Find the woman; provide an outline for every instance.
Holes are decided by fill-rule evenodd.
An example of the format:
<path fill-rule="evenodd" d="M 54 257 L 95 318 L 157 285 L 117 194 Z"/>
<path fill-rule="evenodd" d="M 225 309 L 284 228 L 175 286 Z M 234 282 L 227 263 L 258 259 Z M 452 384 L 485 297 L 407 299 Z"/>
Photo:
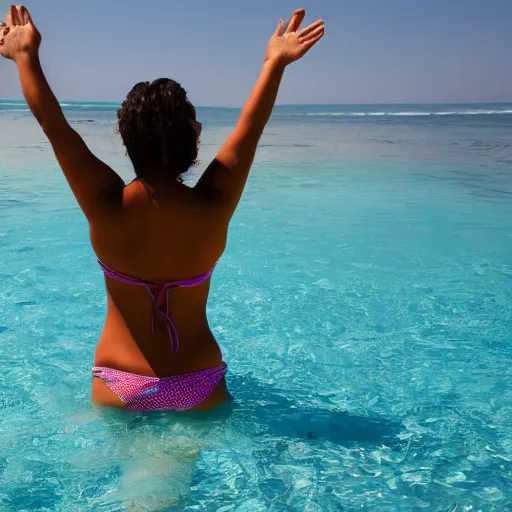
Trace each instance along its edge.
<path fill-rule="evenodd" d="M 298 32 L 305 15 L 303 8 L 294 12 L 286 29 L 282 21 L 269 41 L 262 71 L 232 133 L 194 187 L 186 187 L 179 178 L 196 162 L 201 125 L 197 122 L 195 110 L 179 83 L 166 79 L 139 83 L 130 92 L 118 112 L 118 128 L 137 177 L 128 185 L 110 168 L 91 153 L 82 139 L 69 125 L 43 74 L 38 55 L 41 37 L 24 6 L 12 6 L 2 29 L 0 55 L 16 61 L 26 101 L 50 142 L 66 178 L 89 223 L 91 242 L 105 275 L 108 303 L 106 321 L 97 346 L 93 371 L 92 398 L 94 403 L 137 411 L 209 409 L 221 404 L 229 397 L 225 382 L 226 368 L 218 345 L 208 325 L 206 310 L 211 274 L 225 247 L 229 223 L 242 194 L 259 140 L 271 114 L 283 74 L 288 65 L 304 56 L 323 36 L 325 24 L 320 20 Z"/>

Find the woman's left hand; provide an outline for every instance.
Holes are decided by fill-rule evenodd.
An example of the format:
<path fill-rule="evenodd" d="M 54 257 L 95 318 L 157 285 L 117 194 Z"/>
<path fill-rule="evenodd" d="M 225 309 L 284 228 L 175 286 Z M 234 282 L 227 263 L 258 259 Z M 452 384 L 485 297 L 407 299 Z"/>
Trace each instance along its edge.
<path fill-rule="evenodd" d="M 8 14 L 7 13 L 6 21 L 1 23 L 0 32 L 0 55 L 8 59 L 16 61 L 20 56 L 27 55 L 37 55 L 42 38 L 39 32 L 33 23 L 28 11 L 23 5 L 12 5 Z"/>
<path fill-rule="evenodd" d="M 301 58 L 323 37 L 325 29 L 323 20 L 319 20 L 299 32 L 300 26 L 304 19 L 305 13 L 305 9 L 297 9 L 293 14 L 285 32 L 283 20 L 281 20 L 275 33 L 271 38 L 267 47 L 266 60 L 276 61 L 286 66 Z"/>

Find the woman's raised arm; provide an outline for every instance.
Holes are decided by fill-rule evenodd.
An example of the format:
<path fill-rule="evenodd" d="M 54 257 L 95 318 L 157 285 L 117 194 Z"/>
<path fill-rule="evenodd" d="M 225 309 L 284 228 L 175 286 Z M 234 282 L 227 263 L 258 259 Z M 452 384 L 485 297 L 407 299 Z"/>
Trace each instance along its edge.
<path fill-rule="evenodd" d="M 41 36 L 34 24 L 27 9 L 23 5 L 12 6 L 0 30 L 0 56 L 16 61 L 24 96 L 30 109 L 51 143 L 59 163 L 70 186 L 80 206 L 89 220 L 92 221 L 106 213 L 112 213 L 122 205 L 123 181 L 112 169 L 93 155 L 81 137 L 68 123 L 57 100 L 46 79 L 39 60 L 39 48 L 41 41 Z"/>
<path fill-rule="evenodd" d="M 305 16 L 304 8 L 294 12 L 285 31 L 282 19 L 276 31 L 269 41 L 263 68 L 253 90 L 241 112 L 237 125 L 199 181 L 196 187 L 209 193 L 217 199 L 223 214 L 230 219 L 241 197 L 255 154 L 258 143 L 272 112 L 285 68 L 290 64 L 304 56 L 324 35 L 324 23 L 320 19 L 299 33 L 299 28 Z"/>

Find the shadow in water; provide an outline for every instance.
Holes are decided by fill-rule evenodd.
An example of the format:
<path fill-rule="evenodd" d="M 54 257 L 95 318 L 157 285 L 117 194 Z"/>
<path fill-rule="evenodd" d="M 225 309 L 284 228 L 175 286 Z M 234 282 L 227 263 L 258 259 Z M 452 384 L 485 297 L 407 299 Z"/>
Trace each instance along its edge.
<path fill-rule="evenodd" d="M 265 384 L 250 376 L 231 375 L 227 382 L 234 398 L 232 401 L 217 409 L 208 413 L 189 413 L 191 417 L 204 420 L 219 420 L 229 417 L 231 422 L 244 433 L 253 437 L 269 435 L 287 438 L 301 438 L 305 440 L 326 440 L 343 446 L 360 445 L 390 445 L 398 443 L 397 436 L 401 428 L 401 424 L 384 418 L 355 416 L 343 411 L 335 411 L 331 409 L 305 405 L 285 396 L 286 392 Z"/>

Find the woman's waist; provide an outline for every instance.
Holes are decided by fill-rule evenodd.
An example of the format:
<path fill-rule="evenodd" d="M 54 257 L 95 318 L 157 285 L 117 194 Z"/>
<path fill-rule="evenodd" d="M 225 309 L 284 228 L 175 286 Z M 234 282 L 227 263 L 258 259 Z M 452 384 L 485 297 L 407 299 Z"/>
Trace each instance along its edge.
<path fill-rule="evenodd" d="M 108 317 L 99 339 L 94 359 L 94 366 L 107 367 L 140 375 L 164 377 L 184 373 L 193 372 L 217 366 L 222 363 L 222 353 L 207 323 L 196 322 L 192 325 L 179 331 L 179 345 L 177 349 L 173 345 L 166 329 L 159 329 L 154 331 L 150 328 L 140 329 L 129 328 L 125 323 L 109 321 Z"/>

